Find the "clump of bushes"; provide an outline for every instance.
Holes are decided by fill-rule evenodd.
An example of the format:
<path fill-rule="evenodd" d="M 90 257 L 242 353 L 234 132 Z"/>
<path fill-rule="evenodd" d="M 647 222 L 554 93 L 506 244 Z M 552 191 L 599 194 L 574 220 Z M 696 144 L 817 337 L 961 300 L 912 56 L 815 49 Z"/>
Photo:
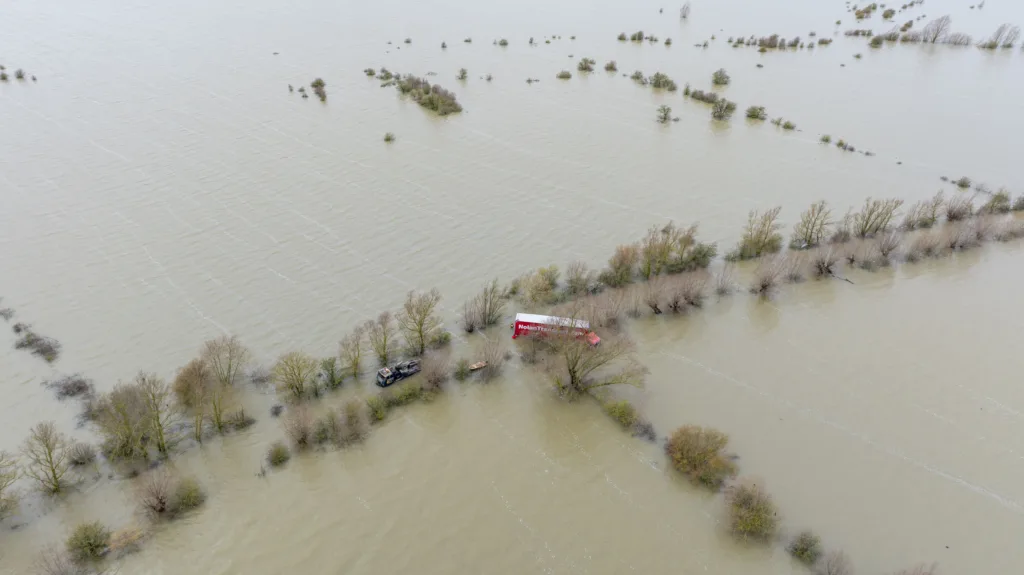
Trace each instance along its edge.
<path fill-rule="evenodd" d="M 578 63 L 577 67 L 578 71 L 583 72 L 592 72 L 596 63 L 593 59 L 587 58 L 582 58 Z"/>
<path fill-rule="evenodd" d="M 558 79 L 566 80 L 571 79 L 572 75 L 571 72 L 567 71 L 568 70 L 564 70 L 559 72 L 556 76 L 557 80 Z"/>
<path fill-rule="evenodd" d="M 748 216 L 748 220 L 739 244 L 726 258 L 731 261 L 757 258 L 763 255 L 777 252 L 781 249 L 782 237 L 778 230 L 782 227 L 778 222 L 778 217 L 781 210 L 781 206 L 761 212 L 751 211 Z"/>
<path fill-rule="evenodd" d="M 408 95 L 422 107 L 433 111 L 442 116 L 461 112 L 463 108 L 458 102 L 454 94 L 438 85 L 431 85 L 427 80 L 410 75 L 400 77 L 397 85 L 400 92 Z"/>
<path fill-rule="evenodd" d="M 605 412 L 621 426 L 624 428 L 631 428 L 637 421 L 639 416 L 634 406 L 628 400 L 622 400 L 618 401 L 611 401 L 605 402 L 602 406 Z"/>
<path fill-rule="evenodd" d="M 767 119 L 766 108 L 763 106 L 749 106 L 746 111 L 746 117 L 749 119 L 762 121 Z"/>
<path fill-rule="evenodd" d="M 796 125 L 792 122 L 787 120 L 788 121 L 783 122 L 781 127 L 785 130 L 790 131 L 795 129 Z"/>
<path fill-rule="evenodd" d="M 675 82 L 665 74 L 660 72 L 657 72 L 649 78 L 648 82 L 653 88 L 660 89 L 664 89 L 668 91 L 673 92 L 677 90 L 677 87 Z"/>
<path fill-rule="evenodd" d="M 315 78 L 310 86 L 314 92 L 322 102 L 326 102 L 327 96 L 325 89 L 326 85 L 324 81 L 320 78 Z"/>
<path fill-rule="evenodd" d="M 967 189 L 971 187 L 972 181 L 969 177 L 964 176 L 953 182 L 958 187 L 962 189 Z"/>
<path fill-rule="evenodd" d="M 712 81 L 713 85 L 720 86 L 728 85 L 731 80 L 725 69 L 719 69 L 713 73 L 712 77 Z"/>
<path fill-rule="evenodd" d="M 463 381 L 468 378 L 471 372 L 470 369 L 470 362 L 464 358 L 457 361 L 453 374 L 454 378 L 458 381 Z"/>
<path fill-rule="evenodd" d="M 728 441 L 728 436 L 717 430 L 690 425 L 681 427 L 673 432 L 666 442 L 665 449 L 675 469 L 696 483 L 715 490 L 719 490 L 726 480 L 736 474 L 736 465 L 724 451 Z"/>
<path fill-rule="evenodd" d="M 803 531 L 794 538 L 787 547 L 787 551 L 798 560 L 807 565 L 814 565 L 821 556 L 823 552 L 821 546 L 820 537 L 809 531 Z"/>
<path fill-rule="evenodd" d="M 58 379 L 45 382 L 44 386 L 55 391 L 55 393 L 58 399 L 65 399 L 70 397 L 89 396 L 94 395 L 94 387 L 92 381 L 80 374 L 72 374 Z"/>
<path fill-rule="evenodd" d="M 635 42 L 639 42 L 643 41 L 645 37 L 643 32 L 642 31 L 639 31 L 632 33 L 629 38 L 631 41 Z"/>
<path fill-rule="evenodd" d="M 716 120 L 729 120 L 737 107 L 735 103 L 723 98 L 715 102 L 711 111 L 712 118 Z"/>
<path fill-rule="evenodd" d="M 628 40 L 629 39 L 625 33 L 621 33 L 617 36 L 618 41 L 623 42 Z"/>
<path fill-rule="evenodd" d="M 671 121 L 671 115 L 672 111 L 671 107 L 666 105 L 662 105 L 658 107 L 657 116 L 657 121 L 661 123 L 666 124 Z"/>
<path fill-rule="evenodd" d="M 388 407 L 385 403 L 384 399 L 379 395 L 375 395 L 369 397 L 365 400 L 373 421 L 381 421 L 387 416 Z M 468 362 L 467 364 L 467 374 L 468 372 Z"/>
<path fill-rule="evenodd" d="M 468 70 L 465 68 L 460 68 L 457 78 L 459 80 L 466 80 L 468 77 Z"/>
<path fill-rule="evenodd" d="M 950 222 L 957 222 L 971 216 L 974 212 L 972 198 L 964 195 L 957 195 L 950 199 L 946 204 L 946 219 Z"/>
<path fill-rule="evenodd" d="M 386 132 L 382 140 L 386 143 L 391 143 L 395 141 L 396 140 L 396 136 L 392 133 L 390 132 Z"/>
<path fill-rule="evenodd" d="M 604 66 L 604 70 L 610 72 L 616 72 L 617 70 L 617 66 L 616 62 L 614 60 L 607 62 Z"/>
<path fill-rule="evenodd" d="M 498 45 L 503 47 L 507 47 L 508 45 L 509 44 L 507 39 L 506 39 L 503 38 L 498 41 Z"/>
<path fill-rule="evenodd" d="M 15 349 L 28 349 L 32 354 L 42 358 L 48 363 L 53 363 L 59 356 L 62 346 L 57 340 L 37 334 L 28 326 L 24 324 L 15 324 L 14 330 L 19 336 L 15 343 Z"/>
<path fill-rule="evenodd" d="M 1005 189 L 1001 189 L 1000 191 L 992 195 L 988 202 L 979 210 L 983 213 L 992 214 L 1005 214 L 1011 211 L 1011 199 L 1009 194 Z"/>
<path fill-rule="evenodd" d="M 824 200 L 813 204 L 805 211 L 801 215 L 800 221 L 795 225 L 790 244 L 790 249 L 807 249 L 816 247 L 825 241 L 831 223 L 831 211 Z"/>
<path fill-rule="evenodd" d="M 898 209 L 904 202 L 900 199 L 877 199 L 867 198 L 860 212 L 852 215 L 853 232 L 857 237 L 864 238 L 873 236 L 888 229 Z"/>
<path fill-rule="evenodd" d="M 777 509 L 769 494 L 755 484 L 749 485 L 739 485 L 730 489 L 727 496 L 730 512 L 730 528 L 733 534 L 744 539 L 753 539 L 761 541 L 767 541 L 775 535 L 778 527 L 778 514 Z"/>
<path fill-rule="evenodd" d="M 289 449 L 285 443 L 281 441 L 275 441 L 268 449 L 266 456 L 267 463 L 272 467 L 279 467 L 285 464 L 292 457 Z"/>
<path fill-rule="evenodd" d="M 194 477 L 185 477 L 177 478 L 162 470 L 158 470 L 149 475 L 143 483 L 140 494 L 140 503 L 144 510 L 152 516 L 172 519 L 201 506 L 206 501 L 206 495 L 200 483 Z"/>
<path fill-rule="evenodd" d="M 105 554 L 109 544 L 111 536 L 110 530 L 99 521 L 82 523 L 76 526 L 66 541 L 66 550 L 74 562 L 81 564 L 97 561 Z"/>
<path fill-rule="evenodd" d="M 709 104 L 714 104 L 719 100 L 719 96 L 713 92 L 705 92 L 701 90 L 694 90 L 689 93 L 689 97 L 696 100 Z"/>
<path fill-rule="evenodd" d="M 829 144 L 831 141 L 831 136 L 826 134 L 827 135 L 822 135 L 820 139 L 820 142 L 824 144 Z"/>

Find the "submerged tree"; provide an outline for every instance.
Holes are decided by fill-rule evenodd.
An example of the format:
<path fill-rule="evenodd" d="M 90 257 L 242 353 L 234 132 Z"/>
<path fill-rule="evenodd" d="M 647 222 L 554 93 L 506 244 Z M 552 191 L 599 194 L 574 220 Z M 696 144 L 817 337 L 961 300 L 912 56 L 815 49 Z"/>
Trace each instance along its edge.
<path fill-rule="evenodd" d="M 233 385 L 240 380 L 250 356 L 249 352 L 236 336 L 223 336 L 205 342 L 201 351 L 201 356 L 209 365 L 214 375 L 222 385 Z"/>
<path fill-rule="evenodd" d="M 657 119 L 659 123 L 667 124 L 671 119 L 671 115 L 672 111 L 671 107 L 666 105 L 662 105 L 658 107 Z"/>
<path fill-rule="evenodd" d="M 146 454 L 145 443 L 151 423 L 148 413 L 147 401 L 140 387 L 132 383 L 118 383 L 111 391 L 100 398 L 96 410 L 97 414 L 96 421 L 104 438 L 103 450 L 110 459 L 131 459 L 144 458 Z"/>
<path fill-rule="evenodd" d="M 346 370 L 351 377 L 356 377 L 360 374 L 362 360 L 364 333 L 364 326 L 356 326 L 350 334 L 346 336 L 340 341 L 339 348 L 339 354 L 344 364 Z"/>
<path fill-rule="evenodd" d="M 751 211 L 738 247 L 726 257 L 730 259 L 739 260 L 756 258 L 766 254 L 778 252 L 781 248 L 782 242 L 782 235 L 777 231 L 782 227 L 778 222 L 778 217 L 781 210 L 781 206 L 761 212 Z"/>
<path fill-rule="evenodd" d="M 826 202 L 822 200 L 813 204 L 801 214 L 801 220 L 795 225 L 789 248 L 796 249 L 806 249 L 816 247 L 825 241 L 831 221 L 831 211 L 827 206 Z"/>
<path fill-rule="evenodd" d="M 422 355 L 426 350 L 427 346 L 437 338 L 442 322 L 435 312 L 442 296 L 435 288 L 428 292 L 418 293 L 414 291 L 410 291 L 403 306 L 403 310 L 397 316 L 398 324 L 409 350 L 416 355 Z"/>
<path fill-rule="evenodd" d="M 951 26 L 951 16 L 945 15 L 928 23 L 922 31 L 922 37 L 924 42 L 934 44 L 944 40 L 949 33 Z"/>
<path fill-rule="evenodd" d="M 364 326 L 370 346 L 377 358 L 378 362 L 381 366 L 386 366 L 393 355 L 394 341 L 397 334 L 397 329 L 395 325 L 394 319 L 390 312 L 385 311 L 380 314 L 376 320 L 368 320 Z"/>
<path fill-rule="evenodd" d="M 315 378 L 319 368 L 319 363 L 313 356 L 300 352 L 291 352 L 281 356 L 273 368 L 273 373 L 279 392 L 290 394 L 293 399 L 300 400 L 313 394 L 313 389 L 316 385 Z"/>
<path fill-rule="evenodd" d="M 193 426 L 193 438 L 198 442 L 202 441 L 203 431 L 210 388 L 215 384 L 212 372 L 206 362 L 200 358 L 195 358 L 179 370 L 172 386 L 173 392 L 179 405 L 187 409 L 190 413 Z"/>
<path fill-rule="evenodd" d="M 32 428 L 22 447 L 22 453 L 26 460 L 24 471 L 27 476 L 36 481 L 43 491 L 53 494 L 59 493 L 66 487 L 68 483 L 65 477 L 70 467 L 69 455 L 70 441 L 63 433 L 59 432 L 53 422 L 42 422 Z"/>
<path fill-rule="evenodd" d="M 14 456 L 4 451 L 0 451 L 0 520 L 12 513 L 17 509 L 18 497 L 13 488 L 14 483 L 16 482 L 19 476 L 17 461 Z"/>
<path fill-rule="evenodd" d="M 136 378 L 136 384 L 141 390 L 146 410 L 147 426 L 147 432 L 160 454 L 166 456 L 173 445 L 177 444 L 178 438 L 175 432 L 178 412 L 172 402 L 172 393 L 171 388 L 166 381 L 153 374 L 140 372 Z"/>

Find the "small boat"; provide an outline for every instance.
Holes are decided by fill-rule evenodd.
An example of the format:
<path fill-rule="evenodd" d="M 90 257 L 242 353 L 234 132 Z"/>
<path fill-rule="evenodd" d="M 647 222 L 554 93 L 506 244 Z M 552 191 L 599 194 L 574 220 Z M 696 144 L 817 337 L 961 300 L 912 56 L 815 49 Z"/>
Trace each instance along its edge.
<path fill-rule="evenodd" d="M 481 369 L 487 366 L 488 365 L 486 361 L 481 361 L 472 364 L 469 366 L 469 370 L 472 371 L 476 371 Z"/>

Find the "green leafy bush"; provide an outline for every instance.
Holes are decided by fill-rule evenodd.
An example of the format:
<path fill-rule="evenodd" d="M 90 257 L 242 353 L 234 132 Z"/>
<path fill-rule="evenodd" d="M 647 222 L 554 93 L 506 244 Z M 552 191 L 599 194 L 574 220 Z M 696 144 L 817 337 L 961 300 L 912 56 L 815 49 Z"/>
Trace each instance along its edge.
<path fill-rule="evenodd" d="M 284 465 L 290 459 L 291 455 L 290 451 L 283 441 L 276 441 L 269 448 L 266 456 L 267 462 L 271 467 L 278 467 Z"/>
<path fill-rule="evenodd" d="M 730 509 L 730 527 L 733 534 L 744 539 L 751 539 L 766 541 L 774 536 L 778 527 L 778 514 L 777 509 L 769 494 L 765 493 L 758 485 L 739 485 L 731 489 L 727 496 Z"/>
<path fill-rule="evenodd" d="M 715 490 L 719 489 L 728 478 L 736 475 L 736 466 L 724 452 L 728 439 L 728 435 L 713 429 L 690 425 L 681 427 L 672 433 L 665 445 L 665 449 L 675 469 L 697 483 Z"/>
<path fill-rule="evenodd" d="M 110 541 L 111 533 L 101 522 L 92 522 L 82 523 L 76 526 L 66 541 L 66 550 L 75 563 L 85 563 L 99 560 L 105 553 Z"/>

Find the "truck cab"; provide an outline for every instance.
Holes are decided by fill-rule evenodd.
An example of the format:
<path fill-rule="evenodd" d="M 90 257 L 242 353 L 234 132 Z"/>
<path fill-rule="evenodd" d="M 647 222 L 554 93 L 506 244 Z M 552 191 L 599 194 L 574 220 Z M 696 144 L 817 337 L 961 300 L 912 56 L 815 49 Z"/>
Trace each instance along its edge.
<path fill-rule="evenodd" d="M 376 384 L 381 387 L 387 387 L 420 371 L 420 361 L 416 359 L 412 359 L 387 367 L 381 368 L 377 373 Z"/>

